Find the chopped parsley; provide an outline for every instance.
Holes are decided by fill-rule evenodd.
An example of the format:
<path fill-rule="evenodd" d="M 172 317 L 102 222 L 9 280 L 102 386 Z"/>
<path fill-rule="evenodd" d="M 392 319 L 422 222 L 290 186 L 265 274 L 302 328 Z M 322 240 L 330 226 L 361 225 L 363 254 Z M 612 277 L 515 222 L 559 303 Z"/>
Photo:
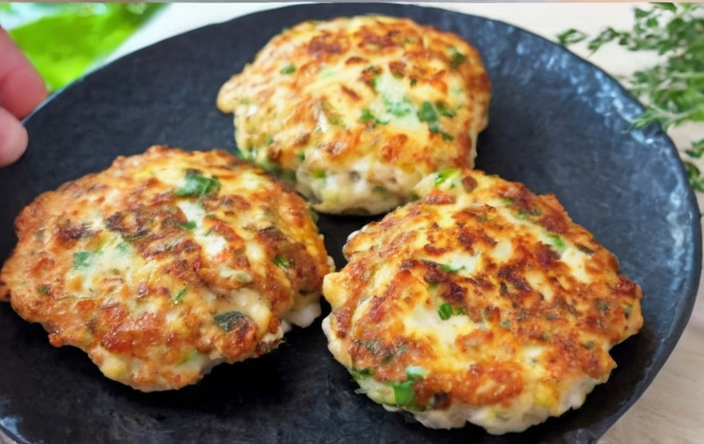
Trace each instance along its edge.
<path fill-rule="evenodd" d="M 237 311 L 231 311 L 229 312 L 225 312 L 214 316 L 213 319 L 216 324 L 223 330 L 226 332 L 230 332 L 234 329 L 239 328 L 248 324 L 249 322 L 247 316 L 241 312 Z"/>
<path fill-rule="evenodd" d="M 81 251 L 73 254 L 73 265 L 74 269 L 86 268 L 89 264 L 89 260 L 91 256 L 91 253 L 86 251 Z"/>
<path fill-rule="evenodd" d="M 203 175 L 200 172 L 192 170 L 188 170 L 186 174 L 184 184 L 180 187 L 174 190 L 174 195 L 181 197 L 190 197 L 192 196 L 201 198 L 206 195 L 209 194 L 217 193 L 221 186 L 220 182 L 216 177 L 210 178 Z"/>
<path fill-rule="evenodd" d="M 369 125 L 369 123 L 371 127 L 375 127 L 377 125 L 384 125 L 388 124 L 388 121 L 384 121 L 375 116 L 369 109 L 365 107 L 362 110 L 360 118 L 360 122 L 364 124 Z"/>
<path fill-rule="evenodd" d="M 397 102 L 391 101 L 385 94 L 382 99 L 386 107 L 386 111 L 391 114 L 398 117 L 402 117 L 410 113 L 415 109 L 412 103 L 409 99 L 405 97 L 400 101 Z"/>
<path fill-rule="evenodd" d="M 427 101 L 424 101 L 417 113 L 417 116 L 420 121 L 428 124 L 429 129 L 431 133 L 436 134 L 441 134 L 443 139 L 443 140 L 450 141 L 454 139 L 453 136 L 445 132 L 440 129 L 439 121 L 439 117 L 438 113 L 431 103 Z"/>
<path fill-rule="evenodd" d="M 40 287 L 39 290 L 38 290 L 41 295 L 45 295 L 48 294 L 49 290 L 49 286 L 48 285 L 44 285 Z"/>
<path fill-rule="evenodd" d="M 438 313 L 439 317 L 443 320 L 447 320 L 452 316 L 453 312 L 452 306 L 448 303 L 444 303 L 440 305 L 438 309 Z"/>
<path fill-rule="evenodd" d="M 284 75 L 288 75 L 294 73 L 296 70 L 296 66 L 289 62 L 280 70 L 280 73 Z"/>
<path fill-rule="evenodd" d="M 436 106 L 438 112 L 441 116 L 448 117 L 450 118 L 455 117 L 456 113 L 443 101 L 437 101 L 435 104 L 435 108 Z"/>
<path fill-rule="evenodd" d="M 180 224 L 181 227 L 187 230 L 192 230 L 196 228 L 196 222 L 192 221 L 187 221 L 186 223 Z"/>
<path fill-rule="evenodd" d="M 452 68 L 456 68 L 461 64 L 467 60 L 466 56 L 453 47 L 451 48 L 450 49 L 450 53 L 451 57 L 450 64 Z"/>

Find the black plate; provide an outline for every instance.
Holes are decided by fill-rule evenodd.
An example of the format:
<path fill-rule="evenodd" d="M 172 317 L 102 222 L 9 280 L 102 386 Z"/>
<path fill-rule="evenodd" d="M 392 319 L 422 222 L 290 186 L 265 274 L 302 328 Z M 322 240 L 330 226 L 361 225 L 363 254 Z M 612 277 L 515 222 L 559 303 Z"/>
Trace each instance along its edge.
<path fill-rule="evenodd" d="M 656 127 L 629 132 L 630 121 L 644 110 L 611 77 L 559 46 L 505 23 L 439 10 L 400 5 L 322 4 L 292 7 L 260 13 L 184 34 L 127 56 L 67 88 L 28 119 L 31 147 L 19 163 L 0 171 L 0 189 L 4 191 L 0 213 L 0 259 L 8 255 L 16 240 L 12 233 L 13 217 L 39 193 L 84 174 L 107 167 L 118 154 L 137 154 L 153 143 L 165 143 L 190 149 L 234 148 L 231 117 L 223 115 L 213 105 L 220 85 L 252 59 L 256 51 L 283 28 L 305 20 L 374 12 L 407 17 L 462 35 L 480 50 L 494 84 L 490 126 L 480 137 L 477 167 L 526 184 L 537 193 L 555 192 L 575 221 L 587 227 L 620 258 L 624 272 L 643 286 L 645 325 L 640 334 L 614 349 L 618 366 L 608 383 L 596 388 L 582 408 L 518 434 L 493 437 L 473 426 L 451 431 L 429 430 L 358 395 L 348 373 L 329 355 L 319 322 L 306 330 L 294 330 L 280 349 L 258 360 L 216 367 L 201 383 L 176 392 L 144 394 L 105 379 L 83 353 L 73 348 L 53 349 L 40 326 L 26 324 L 4 303 L 0 307 L 0 426 L 19 442 L 72 443 L 268 442 L 481 443 L 593 442 L 639 398 L 669 356 L 687 322 L 696 294 L 701 264 L 699 211 L 672 142 Z M 320 222 L 331 253 L 341 267 L 340 248 L 348 234 L 366 220 L 323 217 Z"/>

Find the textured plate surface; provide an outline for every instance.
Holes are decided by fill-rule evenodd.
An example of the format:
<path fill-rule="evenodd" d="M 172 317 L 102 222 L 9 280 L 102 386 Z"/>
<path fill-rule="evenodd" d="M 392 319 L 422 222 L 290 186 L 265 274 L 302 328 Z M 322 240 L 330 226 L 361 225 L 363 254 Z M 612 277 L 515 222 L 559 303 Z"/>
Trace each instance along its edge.
<path fill-rule="evenodd" d="M 489 127 L 479 138 L 477 168 L 525 183 L 536 193 L 554 192 L 575 221 L 589 228 L 602 243 L 619 257 L 624 273 L 643 286 L 645 325 L 641 333 L 613 350 L 618 366 L 608 383 L 596 388 L 582 408 L 519 434 L 494 437 L 473 426 L 451 431 L 430 430 L 386 411 L 362 395 L 355 394 L 352 379 L 328 352 L 319 321 L 307 330 L 294 330 L 280 349 L 260 359 L 214 369 L 201 383 L 176 392 L 144 394 L 105 379 L 87 357 L 74 348 L 51 348 L 41 327 L 23 322 L 6 303 L 0 306 L 0 427 L 20 442 L 39 443 L 303 442 L 436 443 L 467 442 L 482 443 L 593 442 L 638 399 L 670 355 L 692 311 L 701 267 L 701 236 L 697 204 L 671 141 L 657 128 L 629 132 L 629 123 L 643 108 L 609 76 L 559 46 L 524 31 L 502 23 L 452 12 L 401 5 L 319 4 L 268 11 L 190 32 L 129 55 L 72 85 L 32 115 L 26 123 L 30 136 L 30 150 L 16 165 L 0 170 L 0 259 L 7 257 L 16 241 L 12 228 L 15 215 L 39 193 L 84 174 L 107 167 L 117 155 L 139 153 L 152 144 L 164 143 L 189 149 L 234 148 L 231 119 L 214 108 L 218 87 L 253 58 L 257 50 L 283 28 L 305 20 L 374 12 L 407 17 L 457 33 L 479 48 L 494 84 Z M 369 220 L 321 217 L 320 226 L 339 268 L 344 264 L 340 250 L 348 234 Z"/>

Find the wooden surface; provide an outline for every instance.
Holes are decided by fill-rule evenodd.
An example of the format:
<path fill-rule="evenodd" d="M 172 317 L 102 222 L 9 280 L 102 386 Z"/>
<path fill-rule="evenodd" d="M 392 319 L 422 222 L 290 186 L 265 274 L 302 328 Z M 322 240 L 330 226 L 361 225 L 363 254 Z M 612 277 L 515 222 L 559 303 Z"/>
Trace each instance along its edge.
<path fill-rule="evenodd" d="M 700 296 L 691 319 L 678 345 L 664 367 L 644 395 L 600 440 L 600 444 L 662 443 L 693 444 L 704 442 L 704 302 Z M 513 24 L 553 40 L 556 34 L 572 27 L 591 33 L 596 32 L 607 26 L 622 28 L 629 27 L 632 22 L 632 8 L 638 4 L 624 3 L 523 3 L 503 4 L 481 3 L 433 3 L 426 6 L 439 7 L 496 19 Z M 199 5 L 179 4 L 171 5 L 122 47 L 114 57 L 119 57 L 145 45 L 199 26 L 226 20 L 248 13 L 278 6 L 272 3 L 251 4 L 217 4 Z M 590 57 L 584 48 L 577 47 L 572 49 L 616 77 L 627 75 L 637 68 L 646 66 L 655 60 L 653 56 L 629 54 L 617 48 L 607 48 Z M 687 126 L 670 133 L 679 149 L 684 149 L 690 141 L 704 137 L 704 126 Z M 700 208 L 704 206 L 704 198 L 698 195 Z M 5 441 L 0 435 L 0 444 Z"/>

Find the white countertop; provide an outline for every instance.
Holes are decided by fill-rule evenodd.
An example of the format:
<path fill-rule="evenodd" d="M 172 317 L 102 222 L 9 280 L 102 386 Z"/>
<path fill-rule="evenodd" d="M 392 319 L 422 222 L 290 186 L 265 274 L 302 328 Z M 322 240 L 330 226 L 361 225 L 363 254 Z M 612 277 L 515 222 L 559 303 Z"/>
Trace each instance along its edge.
<path fill-rule="evenodd" d="M 694 444 L 704 442 L 704 303 L 700 296 L 692 317 L 677 347 L 664 367 L 644 395 L 601 439 L 601 444 L 662 443 Z M 485 3 L 432 3 L 425 6 L 439 7 L 496 19 L 516 25 L 552 40 L 560 32 L 573 27 L 594 34 L 606 26 L 631 27 L 633 3 L 513 3 L 507 4 Z M 287 3 L 186 4 L 172 4 L 162 11 L 147 25 L 123 45 L 113 57 L 119 57 L 141 47 L 200 26 L 224 21 L 253 12 L 291 4 Z M 613 47 L 602 49 L 590 59 L 585 48 L 573 48 L 574 52 L 585 57 L 609 73 L 617 77 L 625 75 L 653 61 L 652 56 L 634 55 Z M 679 149 L 683 149 L 689 141 L 704 137 L 704 127 L 692 125 L 670 133 Z M 698 195 L 701 209 L 704 200 Z"/>

